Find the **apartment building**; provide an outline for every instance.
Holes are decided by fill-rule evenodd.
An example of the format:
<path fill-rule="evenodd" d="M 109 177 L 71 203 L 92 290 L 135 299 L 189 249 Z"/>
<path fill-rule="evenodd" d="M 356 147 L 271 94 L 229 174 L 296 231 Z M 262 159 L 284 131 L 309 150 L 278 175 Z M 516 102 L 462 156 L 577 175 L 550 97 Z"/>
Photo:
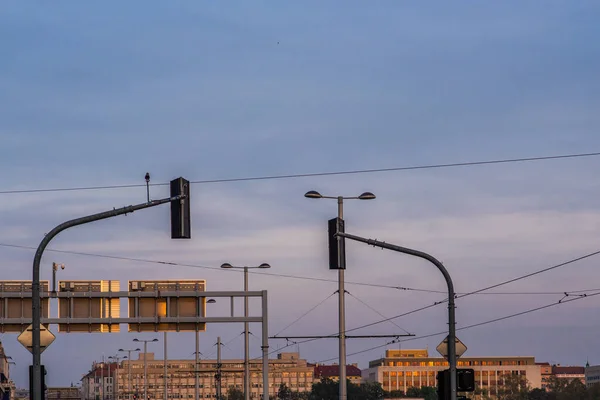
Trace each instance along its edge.
<path fill-rule="evenodd" d="M 222 360 L 220 367 L 215 359 L 200 360 L 196 372 L 194 366 L 195 360 L 167 360 L 167 375 L 166 379 L 168 398 L 177 399 L 195 399 L 195 373 L 198 374 L 199 386 L 199 398 L 216 398 L 217 388 L 220 384 L 221 393 L 225 395 L 231 386 L 243 391 L 243 381 L 244 361 L 240 359 L 232 359 Z M 153 353 L 140 354 L 137 360 L 123 360 L 113 372 L 114 380 L 114 387 L 113 392 L 116 400 L 130 400 L 144 398 L 144 388 L 150 400 L 157 399 L 164 399 L 165 382 L 164 365 L 164 360 L 156 360 Z M 303 392 L 311 390 L 314 379 L 314 366 L 299 358 L 299 353 L 291 352 L 279 353 L 277 359 L 269 359 L 269 395 L 275 395 L 279 388 L 280 384 L 285 383 L 291 390 Z M 252 398 L 259 398 L 262 391 L 262 359 L 252 359 L 250 363 L 250 386 Z M 147 362 L 147 375 L 146 386 L 144 386 L 144 355 Z M 217 373 L 220 369 L 220 380 L 217 379 Z"/>
<path fill-rule="evenodd" d="M 115 391 L 114 374 L 118 367 L 116 363 L 94 362 L 92 365 L 91 369 L 81 380 L 81 398 L 84 400 L 113 400 L 116 398 L 114 393 Z"/>
<path fill-rule="evenodd" d="M 14 363 L 11 357 L 6 355 L 4 348 L 0 341 L 0 398 L 3 400 L 10 400 L 14 398 L 14 394 L 16 390 L 15 383 L 10 378 L 10 365 Z"/>
<path fill-rule="evenodd" d="M 80 400 L 81 396 L 80 395 L 80 388 L 71 386 L 73 387 L 52 387 L 47 389 L 46 394 L 46 400 Z"/>
<path fill-rule="evenodd" d="M 339 365 L 320 365 L 316 364 L 314 368 L 314 378 L 315 382 L 317 382 L 324 378 L 330 379 L 334 381 L 339 381 Z M 356 363 L 351 365 L 347 365 L 346 370 L 346 375 L 347 379 L 351 382 L 355 384 L 360 384 L 362 379 L 361 371 Z"/>
<path fill-rule="evenodd" d="M 430 357 L 427 349 L 418 349 L 416 350 L 387 350 L 384 358 L 374 360 L 369 363 L 369 368 L 362 371 L 362 377 L 363 381 L 371 382 L 375 381 L 381 383 L 385 391 L 392 391 L 397 390 L 406 392 L 409 388 L 414 387 L 437 386 L 437 371 L 449 368 L 446 360 L 440 357 Z M 534 357 L 461 357 L 458 362 L 458 368 L 474 368 L 476 384 L 479 391 L 492 395 L 496 395 L 503 384 L 503 376 L 508 375 L 517 375 L 525 377 L 532 388 L 541 388 L 541 378 L 540 365 L 536 365 Z"/>

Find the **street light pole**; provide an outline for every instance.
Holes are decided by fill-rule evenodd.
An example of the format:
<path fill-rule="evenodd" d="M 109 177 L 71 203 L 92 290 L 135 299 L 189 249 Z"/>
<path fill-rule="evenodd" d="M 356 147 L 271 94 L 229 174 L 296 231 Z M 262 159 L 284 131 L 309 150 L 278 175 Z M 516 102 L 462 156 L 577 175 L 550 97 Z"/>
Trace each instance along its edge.
<path fill-rule="evenodd" d="M 249 324 L 247 320 L 244 323 L 244 386 L 245 400 L 249 400 L 250 396 L 250 388 L 249 357 Z M 244 268 L 244 291 L 248 293 L 248 268 L 246 265 Z M 244 316 L 248 318 L 249 310 L 249 300 L 246 295 L 244 298 Z"/>
<path fill-rule="evenodd" d="M 364 238 L 346 233 L 337 233 L 338 237 L 342 237 L 361 242 L 371 245 L 407 254 L 424 259 L 434 264 L 443 275 L 447 285 L 448 295 L 448 357 L 450 377 L 450 400 L 457 400 L 457 368 L 456 345 L 455 297 L 455 293 L 452 279 L 447 270 L 442 263 L 430 254 L 420 251 L 371 239 Z"/>
<path fill-rule="evenodd" d="M 143 342 L 144 344 L 144 400 L 148 400 L 147 389 L 147 343 L 150 342 L 158 342 L 158 339 L 155 338 L 150 340 L 141 340 L 136 338 L 132 340 L 135 342 Z"/>
<path fill-rule="evenodd" d="M 339 400 L 347 400 L 346 348 L 345 321 L 345 257 L 342 237 L 337 237 L 338 275 L 338 296 L 339 338 Z M 343 220 L 343 199 L 371 200 L 376 198 L 374 194 L 370 192 L 365 192 L 358 196 L 353 197 L 333 196 L 324 196 L 316 191 L 310 191 L 305 194 L 306 198 L 319 199 L 323 198 L 330 199 L 337 199 L 338 209 L 338 219 Z"/>
<path fill-rule="evenodd" d="M 250 393 L 249 350 L 249 324 L 246 320 L 244 323 L 244 400 L 250 400 Z M 250 267 L 246 266 L 242 267 L 237 267 L 225 262 L 220 268 L 229 269 L 243 269 L 244 273 L 244 291 L 248 293 L 248 279 L 249 269 L 265 269 L 270 268 L 270 264 L 264 263 L 255 267 Z M 244 317 L 249 317 L 249 300 L 246 295 L 244 298 Z"/>
<path fill-rule="evenodd" d="M 132 361 L 131 357 L 131 353 L 137 351 L 139 352 L 140 350 L 139 348 L 133 349 L 122 349 L 122 348 L 117 351 L 119 352 L 127 352 L 128 354 L 128 399 L 131 400 L 132 395 L 131 378 L 131 361 Z"/>

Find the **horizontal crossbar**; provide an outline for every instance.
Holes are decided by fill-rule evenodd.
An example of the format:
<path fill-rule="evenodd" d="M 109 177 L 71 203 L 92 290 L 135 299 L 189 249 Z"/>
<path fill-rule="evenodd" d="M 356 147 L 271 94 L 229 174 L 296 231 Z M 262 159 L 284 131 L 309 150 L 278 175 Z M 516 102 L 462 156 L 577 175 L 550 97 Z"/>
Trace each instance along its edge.
<path fill-rule="evenodd" d="M 264 291 L 250 291 L 246 292 L 242 291 L 216 291 L 212 292 L 204 291 L 137 291 L 129 292 L 125 291 L 105 292 L 72 292 L 58 292 L 54 294 L 50 292 L 42 292 L 40 295 L 41 298 L 49 298 L 53 297 L 60 298 L 155 298 L 178 297 L 201 297 L 262 297 Z M 31 292 L 0 292 L 0 298 L 32 298 Z"/>
<path fill-rule="evenodd" d="M 246 317 L 241 316 L 237 317 L 143 317 L 121 318 L 41 318 L 41 324 L 152 324 L 175 323 L 212 323 L 245 322 L 262 322 L 263 317 Z M 32 318 L 0 318 L 0 325 L 24 325 L 31 324 Z"/>

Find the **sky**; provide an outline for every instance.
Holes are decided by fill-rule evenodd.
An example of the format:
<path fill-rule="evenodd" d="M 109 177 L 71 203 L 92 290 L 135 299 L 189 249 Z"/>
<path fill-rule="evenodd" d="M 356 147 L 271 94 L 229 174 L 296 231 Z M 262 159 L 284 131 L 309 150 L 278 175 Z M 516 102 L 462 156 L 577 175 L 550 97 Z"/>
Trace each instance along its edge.
<path fill-rule="evenodd" d="M 364 170 L 600 152 L 599 3 L 590 1 L 382 2 L 192 2 L 128 1 L 29 3 L 7 0 L 0 11 L 0 257 L 4 280 L 31 279 L 32 254 L 45 233 L 65 220 L 145 201 L 144 173 L 151 173 L 151 198 L 168 197 L 168 186 L 160 185 L 182 175 L 191 182 Z M 369 190 L 378 197 L 371 201 L 348 200 L 343 204 L 347 232 L 429 252 L 445 264 L 459 293 L 477 290 L 599 251 L 600 217 L 597 156 L 531 162 L 192 184 L 192 240 L 171 241 L 168 205 L 70 229 L 52 241 L 42 260 L 42 279 L 51 279 L 51 262 L 66 264 L 58 279 L 115 279 L 124 287 L 130 279 L 206 279 L 208 290 L 241 290 L 243 274 L 218 269 L 223 262 L 252 267 L 267 261 L 273 268 L 250 275 L 250 289 L 269 291 L 269 335 L 328 335 L 337 332 L 337 272 L 327 269 L 327 220 L 336 216 L 336 201 L 303 198 L 308 189 L 332 196 L 354 196 Z M 600 330 L 598 268 L 598 255 L 484 292 L 456 299 L 458 329 L 558 302 L 567 293 L 574 301 L 457 332 L 471 356 L 536 356 L 536 360 L 567 365 L 600 364 L 597 340 Z M 347 330 L 444 300 L 445 282 L 435 267 L 419 259 L 347 241 Z M 161 340 L 148 348 L 162 358 L 163 334 L 64 334 L 51 327 L 58 339 L 42 354 L 50 387 L 77 383 L 95 360 L 114 355 L 119 348 L 133 348 L 133 337 Z M 354 332 L 362 334 L 415 334 L 414 340 L 384 346 L 390 339 L 348 339 L 348 361 L 364 368 L 390 348 L 428 348 L 433 356 L 444 334 L 418 338 L 447 330 L 447 306 L 443 304 Z M 217 336 L 225 343 L 224 358 L 243 358 L 242 324 L 214 324 L 201 334 L 201 353 L 213 359 Z M 297 351 L 310 362 L 337 362 L 338 350 L 336 340 L 326 339 L 287 347 L 285 340 L 270 340 L 270 350 Z M 31 356 L 10 333 L 0 339 L 15 363 L 10 373 L 20 387 L 26 387 Z M 170 333 L 168 357 L 192 358 L 194 333 Z M 260 356 L 260 324 L 251 324 L 250 355 Z M 28 190 L 115 186 L 140 185 L 127 188 L 34 192 Z M 228 315 L 227 300 L 209 306 L 208 316 Z M 111 256 L 187 264 L 183 266 L 100 257 Z M 260 307 L 252 301 L 251 313 L 260 314 Z M 287 326 L 322 302 L 298 322 Z"/>

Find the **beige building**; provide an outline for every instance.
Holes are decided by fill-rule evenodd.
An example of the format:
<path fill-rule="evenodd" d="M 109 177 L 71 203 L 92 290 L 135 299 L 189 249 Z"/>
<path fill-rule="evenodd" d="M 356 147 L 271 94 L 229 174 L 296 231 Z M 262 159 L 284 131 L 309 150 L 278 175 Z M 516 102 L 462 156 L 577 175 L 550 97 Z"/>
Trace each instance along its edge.
<path fill-rule="evenodd" d="M 376 381 L 381 383 L 384 390 L 389 391 L 399 390 L 405 392 L 411 387 L 437 386 L 437 371 L 449 368 L 446 360 L 440 357 L 430 357 L 426 349 L 419 350 L 386 350 L 386 357 L 369 362 L 369 368 L 362 371 L 362 379 L 369 382 Z M 524 376 L 532 388 L 541 388 L 541 378 L 540 365 L 536 365 L 534 357 L 461 357 L 458 362 L 458 368 L 470 368 L 475 370 L 476 389 L 483 391 L 490 395 L 495 395 L 502 384 L 502 377 L 507 374 Z"/>
<path fill-rule="evenodd" d="M 314 366 L 299 358 L 299 354 L 293 352 L 279 353 L 277 359 L 269 359 L 269 395 L 275 395 L 281 383 L 285 383 L 293 391 L 310 391 L 313 383 Z M 137 360 L 123 360 L 114 371 L 114 388 L 111 392 L 117 400 L 143 399 L 144 393 L 144 356 L 142 352 Z M 167 360 L 167 387 L 168 397 L 172 399 L 195 399 L 195 385 L 194 360 Z M 153 353 L 147 353 L 147 395 L 151 399 L 164 399 L 164 361 L 155 359 Z M 217 360 L 200 360 L 197 371 L 199 380 L 199 399 L 216 398 L 218 381 L 214 378 L 218 369 Z M 228 359 L 221 362 L 221 378 L 220 385 L 222 393 L 225 396 L 230 386 L 243 391 L 243 359 Z M 250 361 L 250 385 L 252 398 L 259 398 L 263 391 L 262 386 L 262 359 L 255 359 Z M 110 400 L 107 398 L 98 400 Z"/>

